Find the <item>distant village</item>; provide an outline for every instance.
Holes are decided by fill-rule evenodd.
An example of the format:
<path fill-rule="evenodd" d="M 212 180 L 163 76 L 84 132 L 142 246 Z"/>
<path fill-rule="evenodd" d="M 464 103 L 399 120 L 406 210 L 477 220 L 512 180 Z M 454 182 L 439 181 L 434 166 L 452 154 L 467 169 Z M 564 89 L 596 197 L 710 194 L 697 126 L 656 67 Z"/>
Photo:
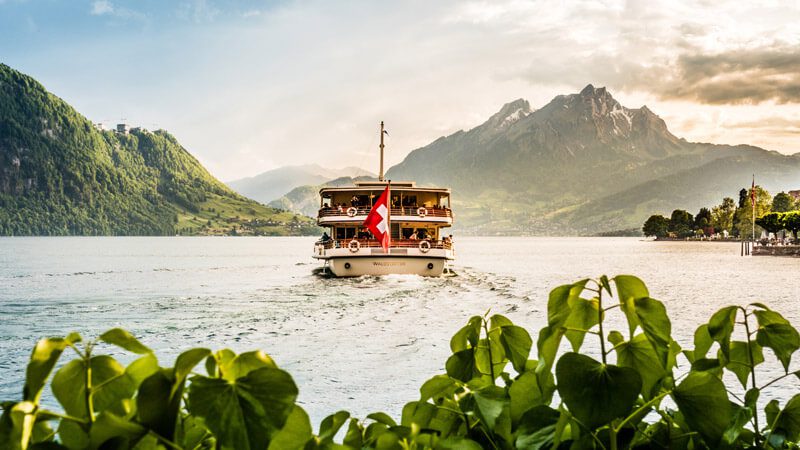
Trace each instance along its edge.
<path fill-rule="evenodd" d="M 137 133 L 141 133 L 148 132 L 148 130 L 142 127 L 131 127 L 125 123 L 118 123 L 114 129 L 110 130 L 120 134 L 128 135 L 131 132 Z M 94 127 L 99 131 L 107 131 L 103 122 L 95 122 Z"/>

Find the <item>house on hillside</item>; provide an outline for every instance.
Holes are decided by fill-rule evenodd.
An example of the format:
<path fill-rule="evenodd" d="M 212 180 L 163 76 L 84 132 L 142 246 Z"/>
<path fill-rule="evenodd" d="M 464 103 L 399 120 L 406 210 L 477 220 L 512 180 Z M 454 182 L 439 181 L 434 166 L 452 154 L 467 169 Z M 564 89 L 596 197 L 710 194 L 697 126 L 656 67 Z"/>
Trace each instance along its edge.
<path fill-rule="evenodd" d="M 129 127 L 126 123 L 116 124 L 116 132 L 118 133 L 127 135 L 129 132 Z"/>

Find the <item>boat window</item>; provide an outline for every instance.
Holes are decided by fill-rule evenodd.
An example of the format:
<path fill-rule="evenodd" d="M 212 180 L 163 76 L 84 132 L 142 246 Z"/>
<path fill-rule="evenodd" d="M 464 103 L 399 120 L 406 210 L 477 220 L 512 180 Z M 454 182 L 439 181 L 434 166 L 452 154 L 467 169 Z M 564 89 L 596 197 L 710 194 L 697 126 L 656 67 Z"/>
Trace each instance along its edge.
<path fill-rule="evenodd" d="M 405 207 L 413 207 L 417 206 L 417 196 L 415 195 L 407 195 L 402 197 L 402 206 Z"/>
<path fill-rule="evenodd" d="M 337 227 L 335 232 L 336 240 L 351 239 L 356 236 L 356 227 Z"/>
<path fill-rule="evenodd" d="M 321 207 L 326 208 L 330 207 L 331 205 L 331 198 L 329 197 L 323 197 L 322 200 Z"/>
<path fill-rule="evenodd" d="M 400 239 L 401 234 L 400 231 L 400 224 L 396 223 L 391 223 L 390 228 L 391 226 L 391 238 L 394 239 Z"/>
<path fill-rule="evenodd" d="M 449 196 L 443 196 L 440 198 L 439 205 L 441 207 L 446 208 L 450 208 L 450 205 Z"/>

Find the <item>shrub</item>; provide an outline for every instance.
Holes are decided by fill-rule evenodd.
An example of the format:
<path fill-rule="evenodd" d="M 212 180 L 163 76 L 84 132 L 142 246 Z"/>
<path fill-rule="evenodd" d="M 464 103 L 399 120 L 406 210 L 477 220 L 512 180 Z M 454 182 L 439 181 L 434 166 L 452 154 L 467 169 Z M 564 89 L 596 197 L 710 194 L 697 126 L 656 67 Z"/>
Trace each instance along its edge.
<path fill-rule="evenodd" d="M 800 371 L 789 372 L 791 357 L 800 346 L 800 335 L 781 315 L 760 303 L 722 308 L 694 332 L 694 349 L 684 350 L 672 339 L 670 322 L 663 303 L 650 297 L 645 284 L 634 276 L 623 275 L 559 286 L 549 294 L 546 325 L 536 339 L 537 359 L 529 359 L 534 343 L 528 332 L 501 315 L 474 316 L 451 339 L 445 374 L 436 375 L 421 386 L 419 399 L 406 403 L 399 422 L 384 413 L 369 414 L 363 422 L 340 410 L 324 419 L 315 435 L 306 413 L 295 403 L 299 391 L 291 377 L 263 352 L 235 354 L 229 350 L 190 349 L 178 356 L 173 367 L 161 367 L 153 352 L 125 330 L 113 329 L 86 343 L 78 334 L 38 341 L 27 368 L 22 402 L 4 402 L 0 428 L 0 448 L 183 449 L 211 448 L 232 449 L 366 449 L 661 448 L 796 448 L 800 433 L 800 393 L 783 403 L 759 399 L 763 388 L 800 377 Z M 50 381 L 52 392 L 64 411 L 49 411 L 39 404 L 43 389 L 64 350 L 75 350 L 78 357 L 60 367 Z M 141 356 L 126 367 L 109 356 L 95 353 L 97 341 L 113 345 Z M 756 369 L 764 362 L 768 348 L 784 369 L 784 374 L 766 382 Z M 733 373 L 747 393 L 740 399 L 722 379 L 725 372 Z M 625 318 L 627 330 L 608 330 L 605 315 L 615 313 Z M 585 338 L 597 339 L 600 351 L 585 351 Z M 679 375 L 674 372 L 679 358 L 687 361 L 690 369 Z M 678 409 L 664 407 L 663 400 L 670 397 Z M 341 444 L 333 441 L 345 425 Z M 558 352 L 564 338 L 570 351 Z"/>

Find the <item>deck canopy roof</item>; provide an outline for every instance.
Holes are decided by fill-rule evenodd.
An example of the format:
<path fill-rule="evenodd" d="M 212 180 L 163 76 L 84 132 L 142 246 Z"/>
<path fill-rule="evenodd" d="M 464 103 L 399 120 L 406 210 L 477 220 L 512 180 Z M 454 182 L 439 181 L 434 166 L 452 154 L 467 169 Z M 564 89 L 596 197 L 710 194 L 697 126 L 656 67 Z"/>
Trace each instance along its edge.
<path fill-rule="evenodd" d="M 344 192 L 363 192 L 383 190 L 388 183 L 385 181 L 360 181 L 355 183 L 354 186 L 332 187 L 326 187 L 319 190 L 320 195 Z M 406 192 L 423 192 L 445 194 L 450 194 L 450 188 L 426 187 L 416 187 L 416 182 L 404 181 L 391 182 L 391 189 Z"/>

